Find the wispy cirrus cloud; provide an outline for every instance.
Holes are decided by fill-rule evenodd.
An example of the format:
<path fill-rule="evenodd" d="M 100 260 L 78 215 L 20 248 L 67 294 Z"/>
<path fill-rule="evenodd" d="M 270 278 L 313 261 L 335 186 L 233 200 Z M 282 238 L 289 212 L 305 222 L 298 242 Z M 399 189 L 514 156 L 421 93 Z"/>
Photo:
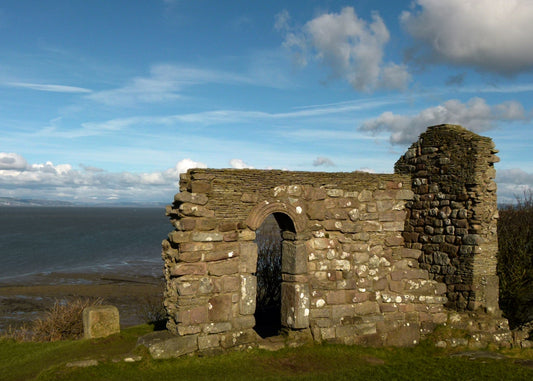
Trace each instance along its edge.
<path fill-rule="evenodd" d="M 122 87 L 106 90 L 96 91 L 86 97 L 89 99 L 109 105 L 116 106 L 129 106 L 141 103 L 156 103 L 173 101 L 184 97 L 183 90 L 189 87 L 207 84 L 247 84 L 249 85 L 258 84 L 252 77 L 235 73 L 217 70 L 205 69 L 176 65 L 165 64 L 159 64 L 151 67 L 148 76 L 140 76 L 132 79 Z"/>
<path fill-rule="evenodd" d="M 251 110 L 216 110 L 194 113 L 190 113 L 156 116 L 139 116 L 124 118 L 117 118 L 101 122 L 87 122 L 82 124 L 82 129 L 77 132 L 80 136 L 100 134 L 112 131 L 119 131 L 133 126 L 142 124 L 149 125 L 159 125 L 172 126 L 180 123 L 200 125 L 212 125 L 228 123 L 246 123 L 261 120 L 276 120 L 306 118 L 312 118 L 320 116 L 343 114 L 347 114 L 353 112 L 372 109 L 386 105 L 395 104 L 404 102 L 404 100 L 384 98 L 382 99 L 373 99 L 349 101 L 319 105 L 306 106 L 295 108 L 291 111 L 275 113 Z M 76 133 L 74 130 L 70 133 Z"/>
<path fill-rule="evenodd" d="M 26 82 L 8 82 L 4 85 L 11 87 L 24 88 L 39 91 L 49 92 L 66 93 L 91 93 L 92 90 L 85 88 L 72 86 L 53 84 L 30 83 Z"/>

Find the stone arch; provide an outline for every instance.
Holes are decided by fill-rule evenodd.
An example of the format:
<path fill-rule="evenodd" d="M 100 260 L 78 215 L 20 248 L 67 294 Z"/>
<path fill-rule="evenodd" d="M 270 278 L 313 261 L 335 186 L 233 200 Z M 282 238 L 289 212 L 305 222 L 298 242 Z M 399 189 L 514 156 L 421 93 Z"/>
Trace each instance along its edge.
<path fill-rule="evenodd" d="M 291 220 L 294 225 L 295 233 L 300 233 L 304 231 L 306 227 L 306 220 L 302 212 L 302 208 L 298 206 L 296 207 L 292 205 L 281 202 L 270 202 L 266 200 L 253 207 L 249 215 L 246 220 L 246 223 L 249 228 L 255 231 L 260 227 L 265 218 L 271 214 L 275 215 L 279 213 L 287 215 Z"/>

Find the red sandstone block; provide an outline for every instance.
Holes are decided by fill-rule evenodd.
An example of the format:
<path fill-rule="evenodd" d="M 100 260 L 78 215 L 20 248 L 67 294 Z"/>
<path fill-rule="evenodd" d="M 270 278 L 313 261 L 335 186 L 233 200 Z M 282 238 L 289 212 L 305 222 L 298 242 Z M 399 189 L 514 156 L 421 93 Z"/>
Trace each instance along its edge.
<path fill-rule="evenodd" d="M 400 189 L 403 187 L 403 183 L 400 181 L 390 181 L 385 184 L 386 189 Z"/>
<path fill-rule="evenodd" d="M 195 275 L 206 275 L 207 271 L 206 263 L 200 262 L 198 263 L 179 263 L 172 267 L 170 272 L 172 276 Z"/>
<path fill-rule="evenodd" d="M 229 275 L 238 273 L 239 269 L 239 258 L 234 258 L 236 259 L 231 259 L 220 261 L 207 263 L 207 267 L 208 273 L 211 275 L 219 276 L 224 275 Z"/>
<path fill-rule="evenodd" d="M 202 257 L 202 252 L 179 252 L 178 257 L 179 261 L 182 262 L 197 262 L 201 261 Z"/>
<path fill-rule="evenodd" d="M 238 233 L 237 231 L 233 231 L 231 232 L 230 232 L 223 234 L 223 241 L 228 242 L 233 242 L 238 240 Z"/>
<path fill-rule="evenodd" d="M 228 321 L 231 316 L 231 310 L 232 302 L 231 295 L 226 294 L 216 296 L 209 299 L 208 308 L 208 317 L 210 322 L 217 321 Z"/>
<path fill-rule="evenodd" d="M 177 314 L 177 321 L 185 325 L 198 324 L 204 323 L 208 322 L 208 306 L 199 306 L 194 308 L 189 309 L 179 310 Z"/>

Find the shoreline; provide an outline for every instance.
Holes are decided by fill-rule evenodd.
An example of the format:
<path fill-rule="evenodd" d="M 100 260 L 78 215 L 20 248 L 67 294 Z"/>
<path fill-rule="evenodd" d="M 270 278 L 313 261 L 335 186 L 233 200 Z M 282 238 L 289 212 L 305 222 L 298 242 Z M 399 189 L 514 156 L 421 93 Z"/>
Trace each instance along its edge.
<path fill-rule="evenodd" d="M 102 298 L 104 304 L 115 305 L 119 310 L 121 327 L 129 326 L 146 323 L 146 311 L 156 308 L 158 302 L 162 300 L 164 285 L 163 277 L 157 277 L 150 275 L 136 275 L 126 276 L 121 273 L 74 273 L 60 273 L 40 274 L 14 278 L 9 280 L 0 281 L 0 331 L 6 330 L 10 326 L 15 327 L 21 324 L 43 317 L 46 310 L 54 304 L 56 300 L 66 300 L 78 297 L 91 299 Z"/>

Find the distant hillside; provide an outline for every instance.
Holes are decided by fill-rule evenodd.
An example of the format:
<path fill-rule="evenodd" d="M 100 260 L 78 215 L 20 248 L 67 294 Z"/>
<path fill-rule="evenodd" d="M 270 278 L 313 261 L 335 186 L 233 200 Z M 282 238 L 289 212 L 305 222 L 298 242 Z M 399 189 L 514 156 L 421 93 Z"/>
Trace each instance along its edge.
<path fill-rule="evenodd" d="M 53 200 L 44 200 L 26 199 L 22 199 L 7 197 L 0 197 L 0 206 L 49 206 L 53 207 L 60 206 L 74 206 L 74 204 L 70 202 L 61 201 Z"/>

